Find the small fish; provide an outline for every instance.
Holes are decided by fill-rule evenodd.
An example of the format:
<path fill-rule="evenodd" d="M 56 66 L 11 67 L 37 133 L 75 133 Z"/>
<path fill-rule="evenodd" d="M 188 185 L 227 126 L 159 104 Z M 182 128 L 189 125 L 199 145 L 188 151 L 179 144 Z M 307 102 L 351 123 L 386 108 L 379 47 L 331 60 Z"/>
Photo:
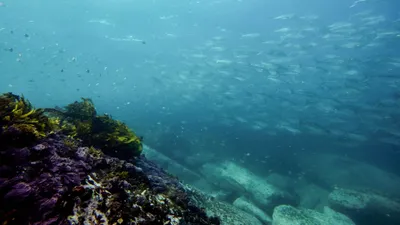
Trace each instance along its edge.
<path fill-rule="evenodd" d="M 247 33 L 249 34 L 244 34 L 240 37 L 245 38 L 255 38 L 260 36 L 260 34 L 258 33 Z"/>
<path fill-rule="evenodd" d="M 230 64 L 233 62 L 230 60 L 221 59 L 214 61 L 219 64 Z"/>
<path fill-rule="evenodd" d="M 366 0 L 357 0 L 348 8 L 352 8 L 355 7 L 358 3 L 362 2 L 366 2 Z"/>
<path fill-rule="evenodd" d="M 281 15 L 274 18 L 276 20 L 283 20 L 292 19 L 294 16 L 294 14 L 284 14 L 286 15 Z"/>

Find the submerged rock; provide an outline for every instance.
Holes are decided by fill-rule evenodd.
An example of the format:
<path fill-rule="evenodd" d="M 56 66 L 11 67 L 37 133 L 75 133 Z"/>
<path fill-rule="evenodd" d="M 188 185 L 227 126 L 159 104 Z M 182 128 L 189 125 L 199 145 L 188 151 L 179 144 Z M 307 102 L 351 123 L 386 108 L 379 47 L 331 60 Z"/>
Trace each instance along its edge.
<path fill-rule="evenodd" d="M 338 211 L 347 215 L 355 221 L 356 223 L 365 225 L 376 224 L 395 225 L 400 224 L 400 202 L 394 200 L 390 198 L 374 193 L 366 191 L 360 191 L 344 189 L 336 189 L 329 194 L 329 203 L 330 207 Z"/>
<path fill-rule="evenodd" d="M 234 206 L 242 210 L 255 216 L 261 221 L 266 224 L 271 224 L 272 220 L 273 219 L 250 201 L 244 197 L 243 196 L 241 197 L 236 199 L 233 203 Z"/>
<path fill-rule="evenodd" d="M 268 213 L 272 213 L 274 207 L 283 204 L 297 204 L 297 199 L 292 195 L 275 187 L 262 178 L 243 167 L 234 163 L 234 162 L 227 161 L 220 164 L 207 164 L 202 167 L 202 173 L 211 181 L 219 185 L 223 189 L 236 191 L 240 193 L 249 193 L 249 199 Z"/>
<path fill-rule="evenodd" d="M 208 216 L 216 216 L 220 219 L 221 225 L 264 225 L 269 223 L 263 223 L 252 214 L 244 211 L 233 205 L 217 200 L 210 196 L 198 190 L 191 187 L 185 187 L 190 194 L 191 201 L 195 204 L 201 206 L 199 207 L 204 208 Z"/>
<path fill-rule="evenodd" d="M 294 207 L 286 205 L 281 205 L 274 209 L 273 217 L 273 221 L 272 225 L 356 225 L 353 221 L 344 215 L 340 213 L 336 212 L 328 207 L 325 207 L 323 213 L 308 209 L 298 209 Z"/>

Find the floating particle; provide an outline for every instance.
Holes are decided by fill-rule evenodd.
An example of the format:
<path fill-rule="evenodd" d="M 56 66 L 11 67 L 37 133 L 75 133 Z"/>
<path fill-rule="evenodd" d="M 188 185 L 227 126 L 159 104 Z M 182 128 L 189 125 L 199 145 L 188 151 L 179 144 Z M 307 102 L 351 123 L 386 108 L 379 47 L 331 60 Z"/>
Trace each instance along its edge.
<path fill-rule="evenodd" d="M 88 69 L 87 68 L 86 73 L 90 73 L 90 70 Z"/>
<path fill-rule="evenodd" d="M 24 34 L 24 37 L 28 38 L 29 36 L 29 34 Z"/>
<path fill-rule="evenodd" d="M 64 69 L 61 69 L 60 72 L 64 72 Z"/>

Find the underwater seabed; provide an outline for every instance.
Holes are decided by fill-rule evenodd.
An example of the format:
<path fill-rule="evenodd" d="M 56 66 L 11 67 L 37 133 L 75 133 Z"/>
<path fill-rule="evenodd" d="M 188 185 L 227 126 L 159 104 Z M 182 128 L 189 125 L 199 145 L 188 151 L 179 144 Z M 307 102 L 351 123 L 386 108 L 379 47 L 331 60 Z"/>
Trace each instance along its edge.
<path fill-rule="evenodd" d="M 297 179 L 280 174 L 271 172 L 268 176 L 263 177 L 254 173 L 239 163 L 228 160 L 222 160 L 218 163 L 204 163 L 200 169 L 196 171 L 191 170 L 148 146 L 144 145 L 143 153 L 151 160 L 163 166 L 166 170 L 180 178 L 194 189 L 201 190 L 203 194 L 202 201 L 203 206 L 209 215 L 219 215 L 223 224 L 261 224 L 284 225 L 308 224 L 335 225 L 347 224 L 368 225 L 376 224 L 395 225 L 400 224 L 400 206 L 398 188 L 400 184 L 400 177 L 382 170 L 372 165 L 331 154 L 317 154 L 299 158 L 299 166 L 307 172 Z"/>

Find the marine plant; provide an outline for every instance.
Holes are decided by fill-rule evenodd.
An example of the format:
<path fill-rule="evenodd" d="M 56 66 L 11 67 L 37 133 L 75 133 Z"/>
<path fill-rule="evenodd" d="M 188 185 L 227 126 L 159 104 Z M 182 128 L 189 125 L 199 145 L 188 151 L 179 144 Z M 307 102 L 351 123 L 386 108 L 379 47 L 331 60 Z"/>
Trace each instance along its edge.
<path fill-rule="evenodd" d="M 92 100 L 83 97 L 81 102 L 76 101 L 68 105 L 63 109 L 49 109 L 46 111 L 60 119 L 53 120 L 60 123 L 58 126 L 63 133 L 71 137 L 76 137 L 82 140 L 85 145 L 92 146 L 99 148 L 106 154 L 124 159 L 128 159 L 140 155 L 142 148 L 141 138 L 140 138 L 122 122 L 114 119 L 108 115 L 98 115 Z"/>
<path fill-rule="evenodd" d="M 76 101 L 68 105 L 64 108 L 36 109 L 23 97 L 11 93 L 7 93 L 0 96 L 0 146 L 27 146 L 44 137 L 50 133 L 61 132 L 72 138 L 78 138 L 82 140 L 83 144 L 101 149 L 106 154 L 124 159 L 128 159 L 140 155 L 142 148 L 141 139 L 123 123 L 114 119 L 108 115 L 98 115 L 92 100 L 82 97 L 82 101 Z"/>
<path fill-rule="evenodd" d="M 96 116 L 93 120 L 92 123 L 92 129 L 91 144 L 97 146 L 97 145 L 102 146 L 103 151 L 112 156 L 121 157 L 125 159 L 135 156 L 139 155 L 142 151 L 142 146 L 141 139 L 131 130 L 127 126 L 127 125 L 117 120 L 112 119 L 110 115 L 104 115 L 100 116 Z"/>
<path fill-rule="evenodd" d="M 41 109 L 35 109 L 23 96 L 19 96 L 11 93 L 0 95 L 0 146 L 28 146 L 39 139 L 44 137 L 54 129 L 53 124 L 49 121 L 48 117 L 44 115 L 44 111 Z"/>
<path fill-rule="evenodd" d="M 71 118 L 72 118 L 83 121 L 88 120 L 90 120 L 96 116 L 96 110 L 94 104 L 92 100 L 88 98 L 82 98 L 83 101 L 80 102 L 76 101 L 74 103 L 70 104 L 65 107 L 65 113 Z"/>

